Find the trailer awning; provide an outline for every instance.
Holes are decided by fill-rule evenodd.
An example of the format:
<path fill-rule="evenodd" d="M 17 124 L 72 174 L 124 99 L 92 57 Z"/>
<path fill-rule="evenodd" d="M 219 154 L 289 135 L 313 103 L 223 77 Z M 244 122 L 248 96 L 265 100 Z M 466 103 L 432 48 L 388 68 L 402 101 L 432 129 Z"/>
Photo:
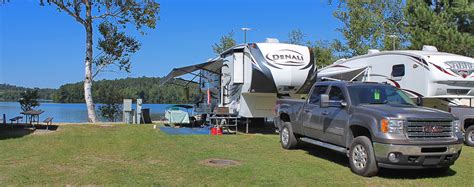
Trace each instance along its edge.
<path fill-rule="evenodd" d="M 317 75 L 318 79 L 322 79 L 327 78 L 341 80 L 348 81 L 352 81 L 364 73 L 368 68 L 368 67 L 348 68 L 341 68 L 329 67 L 324 69 L 323 69 L 317 73 Z M 336 70 L 327 70 L 330 68 L 334 68 Z"/>
<path fill-rule="evenodd" d="M 223 60 L 220 58 L 214 58 L 204 63 L 187 66 L 178 68 L 174 68 L 168 75 L 161 80 L 159 84 L 160 86 L 171 80 L 176 77 L 182 76 L 187 74 L 191 74 L 197 76 L 201 76 L 198 74 L 192 72 L 194 72 L 198 70 L 203 70 L 208 71 L 212 73 L 220 74 L 218 71 L 219 68 L 221 68 Z"/>
<path fill-rule="evenodd" d="M 428 96 L 422 97 L 428 99 L 434 98 L 435 99 L 474 99 L 474 96 L 468 95 L 438 95 L 434 96 Z"/>

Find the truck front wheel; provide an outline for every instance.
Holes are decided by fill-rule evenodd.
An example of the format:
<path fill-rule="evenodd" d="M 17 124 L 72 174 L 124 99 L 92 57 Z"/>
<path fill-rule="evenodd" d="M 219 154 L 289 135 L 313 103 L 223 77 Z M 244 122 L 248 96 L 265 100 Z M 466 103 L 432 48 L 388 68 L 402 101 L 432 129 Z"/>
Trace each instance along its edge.
<path fill-rule="evenodd" d="M 280 131 L 280 138 L 281 146 L 285 149 L 293 149 L 297 147 L 298 142 L 291 128 L 291 126 L 290 122 L 284 122 Z"/>
<path fill-rule="evenodd" d="M 472 125 L 468 127 L 465 132 L 465 141 L 466 145 L 470 146 L 474 146 L 474 125 Z"/>
<path fill-rule="evenodd" d="M 371 141 L 368 137 L 364 136 L 359 136 L 354 138 L 351 144 L 349 152 L 349 164 L 352 172 L 365 177 L 369 177 L 373 176 L 377 174 L 378 170 L 374 152 Z"/>

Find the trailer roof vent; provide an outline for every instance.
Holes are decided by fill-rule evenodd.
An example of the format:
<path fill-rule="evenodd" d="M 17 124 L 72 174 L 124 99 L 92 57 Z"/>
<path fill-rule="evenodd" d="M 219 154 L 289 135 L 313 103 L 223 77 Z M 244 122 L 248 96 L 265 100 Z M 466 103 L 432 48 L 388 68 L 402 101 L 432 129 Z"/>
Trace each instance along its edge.
<path fill-rule="evenodd" d="M 427 45 L 423 45 L 422 50 L 423 51 L 434 52 L 438 52 L 438 50 L 435 46 Z"/>
<path fill-rule="evenodd" d="M 279 43 L 279 40 L 275 38 L 266 38 L 265 41 L 267 43 Z"/>
<path fill-rule="evenodd" d="M 376 49 L 369 49 L 368 52 L 368 54 L 373 54 L 381 52 L 380 51 Z"/>

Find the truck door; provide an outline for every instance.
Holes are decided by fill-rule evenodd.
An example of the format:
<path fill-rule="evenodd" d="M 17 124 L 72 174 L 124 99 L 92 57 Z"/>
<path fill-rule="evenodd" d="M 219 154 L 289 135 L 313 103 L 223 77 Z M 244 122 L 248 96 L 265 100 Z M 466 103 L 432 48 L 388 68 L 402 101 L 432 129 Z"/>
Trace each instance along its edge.
<path fill-rule="evenodd" d="M 320 104 L 320 95 L 326 93 L 328 86 L 324 85 L 320 85 L 322 86 L 315 86 L 309 98 L 303 108 L 302 114 L 302 118 L 301 118 L 303 126 L 305 136 L 307 136 L 313 138 L 322 140 L 323 130 L 321 115 Z"/>
<path fill-rule="evenodd" d="M 348 117 L 348 112 L 346 107 L 340 105 L 341 102 L 345 102 L 347 103 L 345 95 L 342 88 L 335 86 L 330 86 L 329 97 L 330 103 L 329 107 L 321 109 L 323 129 L 324 135 L 323 135 L 325 140 L 330 143 L 343 146 L 344 144 L 343 137 Z"/>

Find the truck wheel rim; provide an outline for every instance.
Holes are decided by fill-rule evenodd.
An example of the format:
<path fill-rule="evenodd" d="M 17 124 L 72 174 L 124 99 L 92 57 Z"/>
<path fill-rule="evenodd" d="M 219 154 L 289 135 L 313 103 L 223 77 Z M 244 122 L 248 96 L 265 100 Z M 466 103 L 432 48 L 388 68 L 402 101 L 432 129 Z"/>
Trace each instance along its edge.
<path fill-rule="evenodd" d="M 287 145 L 289 140 L 289 133 L 287 128 L 283 128 L 281 138 L 282 143 L 285 145 Z"/>
<path fill-rule="evenodd" d="M 474 139 L 474 131 L 470 131 L 468 135 L 468 141 L 472 143 Z"/>
<path fill-rule="evenodd" d="M 354 151 L 352 153 L 352 161 L 355 167 L 359 169 L 364 169 L 367 163 L 367 153 L 366 149 L 361 145 L 359 144 L 354 147 Z"/>

